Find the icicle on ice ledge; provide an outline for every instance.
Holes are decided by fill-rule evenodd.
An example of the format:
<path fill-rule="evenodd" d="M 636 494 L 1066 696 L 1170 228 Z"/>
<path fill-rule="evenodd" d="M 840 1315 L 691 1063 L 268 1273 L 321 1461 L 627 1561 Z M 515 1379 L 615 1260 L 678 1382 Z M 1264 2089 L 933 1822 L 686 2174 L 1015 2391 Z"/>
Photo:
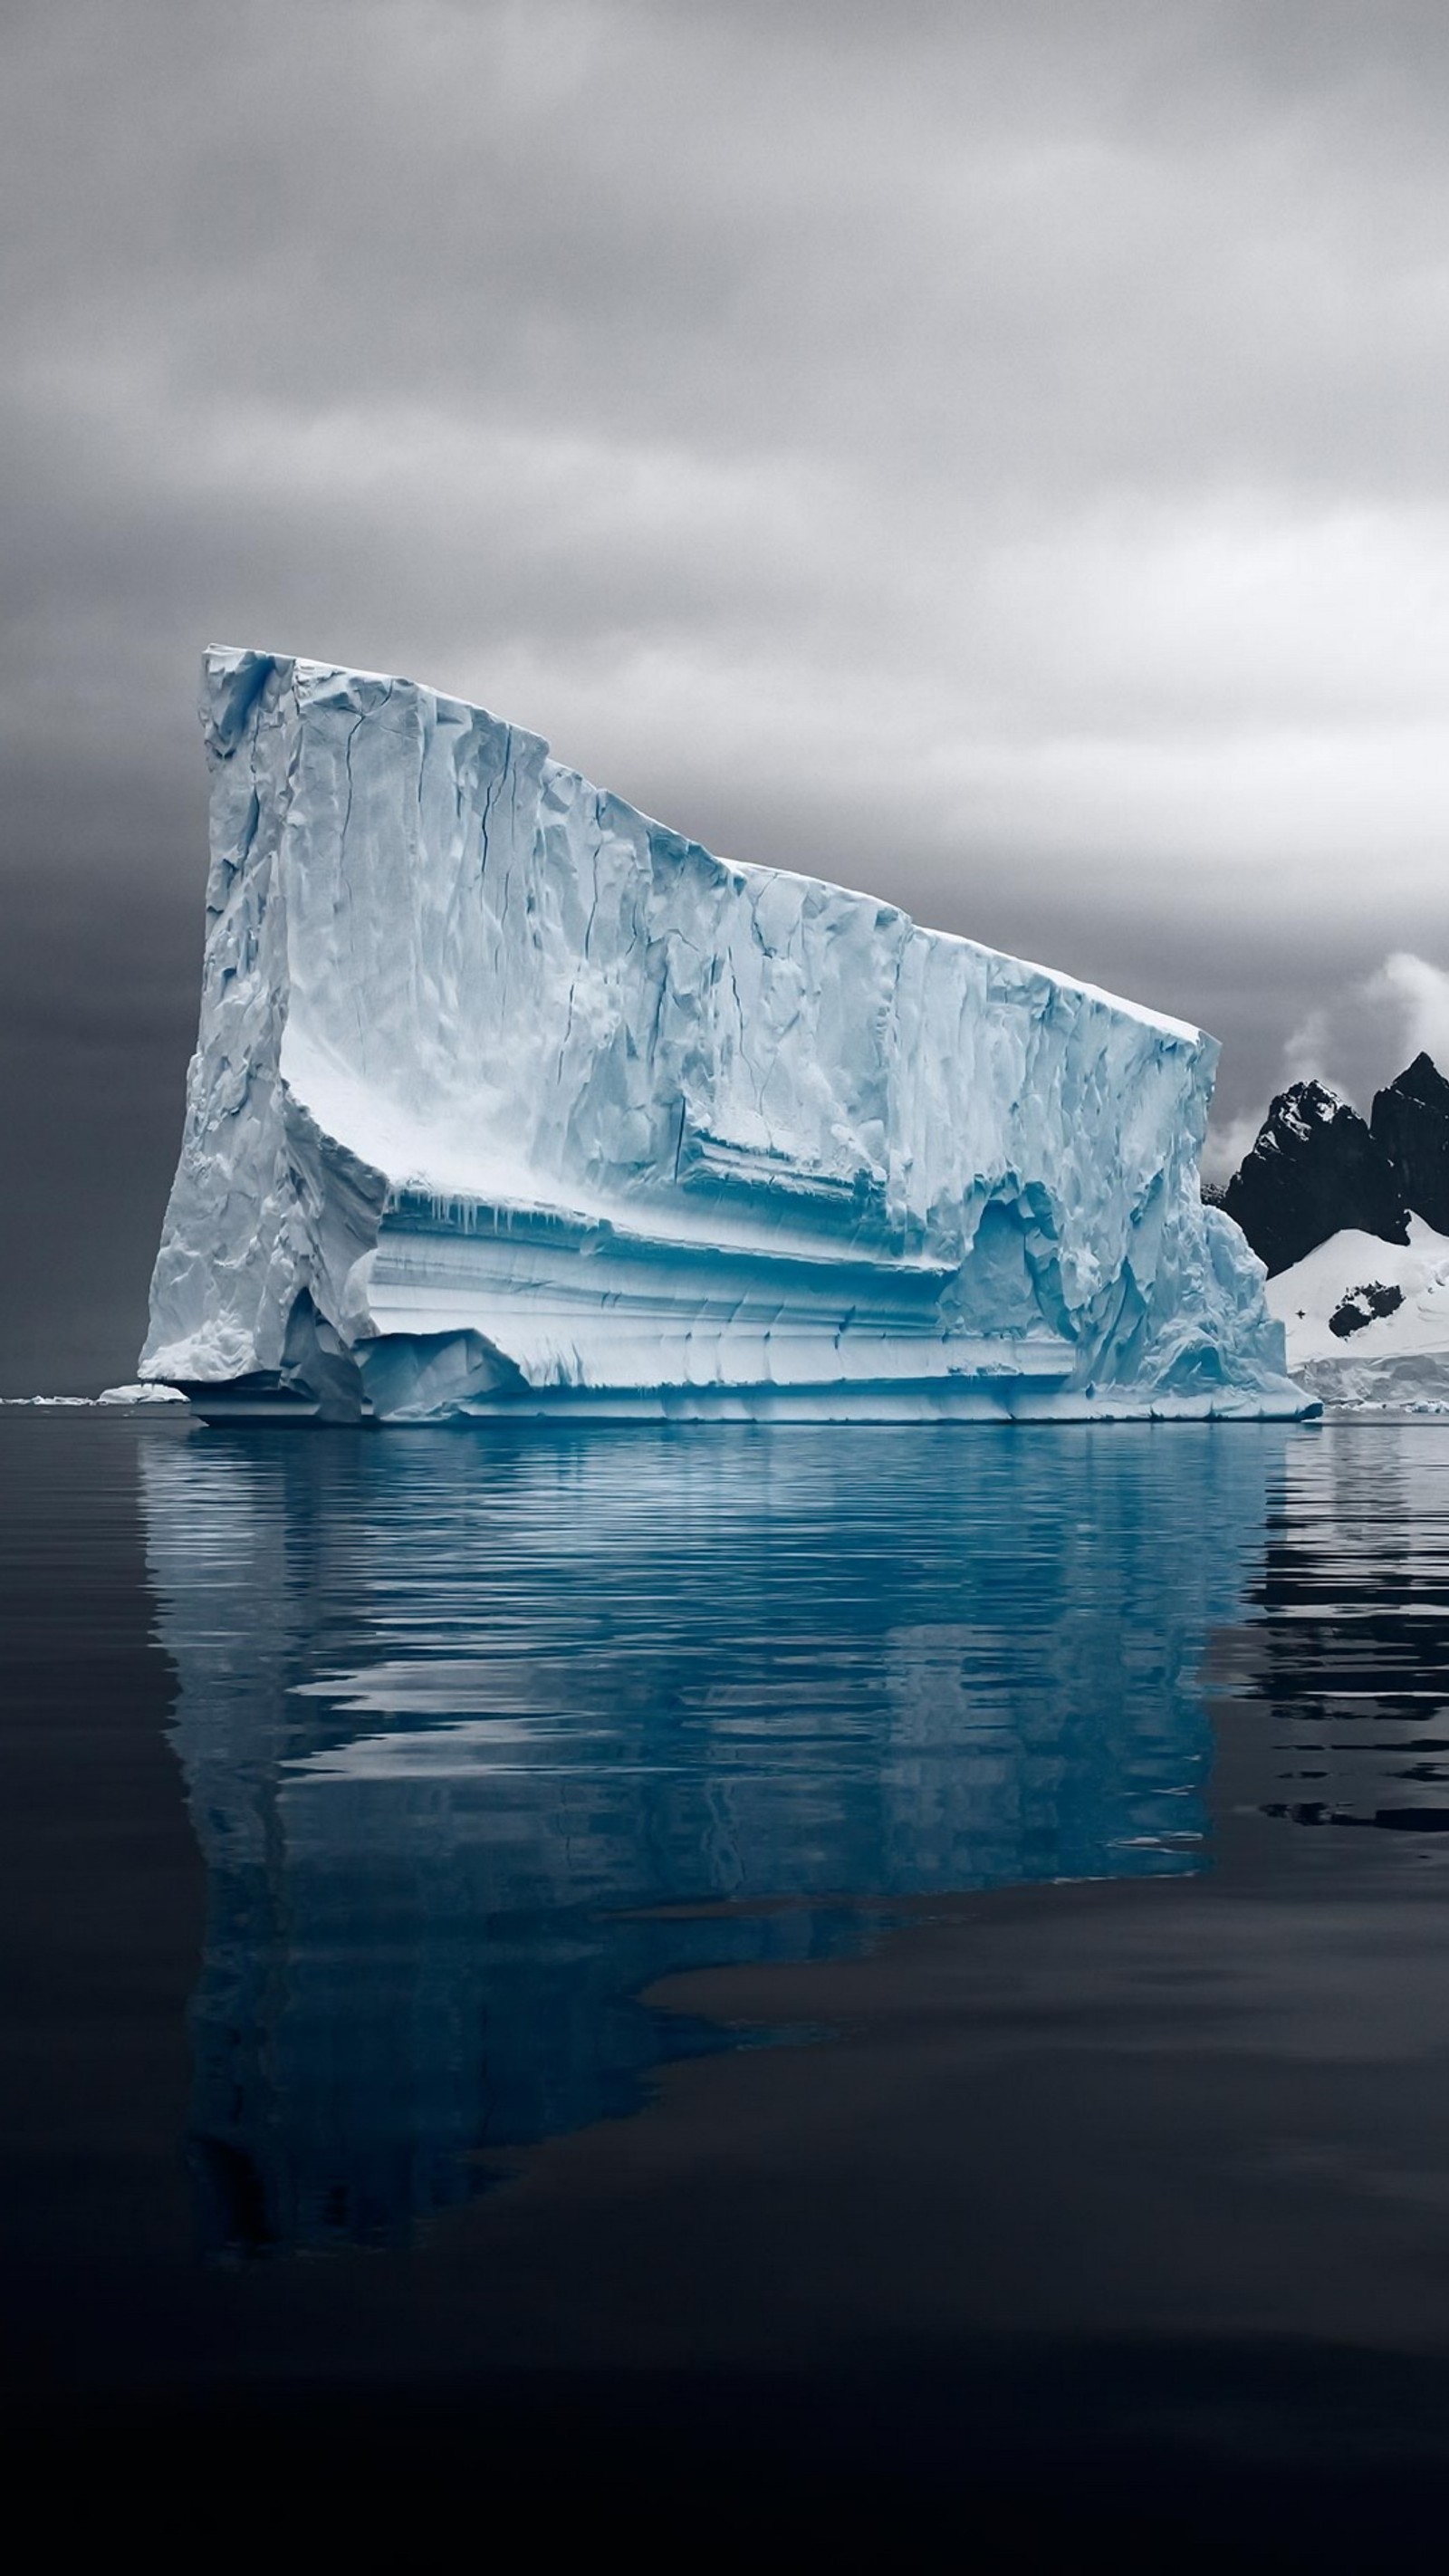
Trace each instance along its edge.
<path fill-rule="evenodd" d="M 189 1078 L 185 1134 L 153 1282 L 142 1378 L 178 1385 L 208 1419 L 432 1420 L 453 1415 L 885 1420 L 1295 1415 L 1316 1409 L 1285 1375 L 1283 1332 L 1264 1305 L 1262 1268 L 1231 1221 L 1201 1203 L 1196 1175 L 1218 1047 L 1197 1030 L 963 939 L 925 930 L 893 906 L 798 875 L 724 862 L 560 766 L 538 737 L 419 685 L 264 653 L 217 649 L 205 656 L 202 712 L 213 775 L 211 865 L 200 1035 Z"/>

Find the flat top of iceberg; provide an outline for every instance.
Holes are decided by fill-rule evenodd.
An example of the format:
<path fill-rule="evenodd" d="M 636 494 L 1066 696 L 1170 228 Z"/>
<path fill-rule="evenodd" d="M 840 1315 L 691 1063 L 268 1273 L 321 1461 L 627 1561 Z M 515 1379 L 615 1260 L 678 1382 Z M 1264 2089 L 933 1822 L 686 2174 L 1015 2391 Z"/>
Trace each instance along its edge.
<path fill-rule="evenodd" d="M 711 851 L 712 862 L 746 883 L 775 878 L 790 886 L 821 887 L 873 904 L 933 940 L 971 949 L 1105 1005 L 1157 1031 L 1195 1046 L 1202 1044 L 1204 1032 L 1196 1026 L 1066 972 L 959 934 L 918 922 L 903 907 L 871 891 L 788 868 L 738 860 Z M 486 707 L 408 677 L 254 648 L 212 644 L 203 655 L 206 690 L 214 705 L 224 700 L 245 666 L 263 664 L 293 675 L 301 688 L 357 683 L 390 692 L 399 688 L 420 693 L 434 702 L 440 716 L 462 722 L 481 716 L 503 729 L 505 722 Z M 516 725 L 506 727 L 517 741 L 531 743 L 551 771 L 574 791 L 595 792 L 583 773 L 556 759 L 546 738 Z M 654 829 L 673 834 L 674 828 L 611 793 L 608 802 Z"/>

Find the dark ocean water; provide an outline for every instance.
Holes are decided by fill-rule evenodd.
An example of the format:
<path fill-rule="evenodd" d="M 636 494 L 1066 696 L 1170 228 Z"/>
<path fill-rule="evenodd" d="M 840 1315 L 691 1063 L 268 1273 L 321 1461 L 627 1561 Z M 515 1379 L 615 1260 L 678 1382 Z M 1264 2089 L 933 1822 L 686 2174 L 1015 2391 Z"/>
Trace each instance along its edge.
<path fill-rule="evenodd" d="M 211 1434 L 164 1419 L 0 1414 L 5 2111 L 0 2172 L 8 2420 L 59 2492 L 58 2461 L 105 2464 L 91 2501 L 220 2487 L 233 2519 L 285 2488 L 338 2541 L 347 2512 L 415 2547 L 444 2495 L 538 2512 L 552 2532 L 681 2512 L 680 2554 L 715 2536 L 877 2531 L 925 2564 L 952 2532 L 986 2564 L 1036 2563 L 1089 2531 L 1129 2554 L 1363 2556 L 1449 2508 L 1449 1434 L 1432 1422 L 1253 1427 Z"/>

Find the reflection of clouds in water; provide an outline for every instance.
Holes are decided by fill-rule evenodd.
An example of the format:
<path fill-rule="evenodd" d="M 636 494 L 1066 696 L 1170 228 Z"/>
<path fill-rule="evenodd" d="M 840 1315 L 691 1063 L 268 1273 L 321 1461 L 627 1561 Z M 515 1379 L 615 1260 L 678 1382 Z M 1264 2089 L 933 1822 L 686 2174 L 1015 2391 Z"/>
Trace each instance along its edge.
<path fill-rule="evenodd" d="M 207 1957 L 196 2004 L 196 2133 L 223 2241 L 382 2236 L 477 2187 L 477 2152 L 636 2107 L 652 2066 L 710 2035 L 646 2011 L 634 1998 L 656 1976 L 700 1962 L 848 1953 L 895 1899 L 1012 1882 L 1191 1868 L 1209 1740 L 1197 1679 L 1210 1625 L 1231 1618 L 1262 1549 L 1265 1488 L 1291 1435 L 1268 1427 L 1175 1426 L 1168 1432 L 759 1431 L 567 1436 L 214 1435 L 153 1448 L 143 1460 L 149 1558 L 161 1636 L 180 1675 L 174 1734 L 211 1883 Z"/>

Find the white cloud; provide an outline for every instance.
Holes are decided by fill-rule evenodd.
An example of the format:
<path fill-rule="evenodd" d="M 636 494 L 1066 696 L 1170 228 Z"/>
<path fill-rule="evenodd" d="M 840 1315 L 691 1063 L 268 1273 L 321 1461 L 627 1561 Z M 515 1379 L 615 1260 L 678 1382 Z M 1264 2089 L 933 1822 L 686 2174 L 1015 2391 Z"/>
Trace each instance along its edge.
<path fill-rule="evenodd" d="M 1312 1078 L 1324 1082 L 1368 1116 L 1373 1096 L 1424 1051 L 1449 1075 L 1449 971 L 1413 951 L 1391 952 L 1372 973 L 1347 982 L 1296 1022 L 1282 1049 L 1280 1087 Z M 1263 1112 L 1251 1112 L 1214 1122 L 1202 1159 L 1207 1177 L 1222 1180 L 1238 1167 L 1258 1132 Z"/>
<path fill-rule="evenodd" d="M 1252 1147 L 1262 1123 L 1260 1116 L 1252 1113 L 1210 1126 L 1201 1158 L 1201 1168 L 1204 1179 L 1222 1184 L 1235 1173 Z"/>
<path fill-rule="evenodd" d="M 1283 1046 L 1283 1074 L 1285 1085 L 1314 1080 L 1345 1096 L 1349 1095 L 1349 1086 L 1331 1069 L 1335 1041 L 1330 1010 L 1320 1007 L 1312 1010 L 1291 1031 Z"/>
<path fill-rule="evenodd" d="M 1449 1072 L 1449 972 L 1408 950 L 1391 953 L 1365 985 L 1365 994 L 1371 1004 L 1384 1005 L 1396 1015 L 1403 1064 L 1426 1051 L 1441 1069 Z"/>

